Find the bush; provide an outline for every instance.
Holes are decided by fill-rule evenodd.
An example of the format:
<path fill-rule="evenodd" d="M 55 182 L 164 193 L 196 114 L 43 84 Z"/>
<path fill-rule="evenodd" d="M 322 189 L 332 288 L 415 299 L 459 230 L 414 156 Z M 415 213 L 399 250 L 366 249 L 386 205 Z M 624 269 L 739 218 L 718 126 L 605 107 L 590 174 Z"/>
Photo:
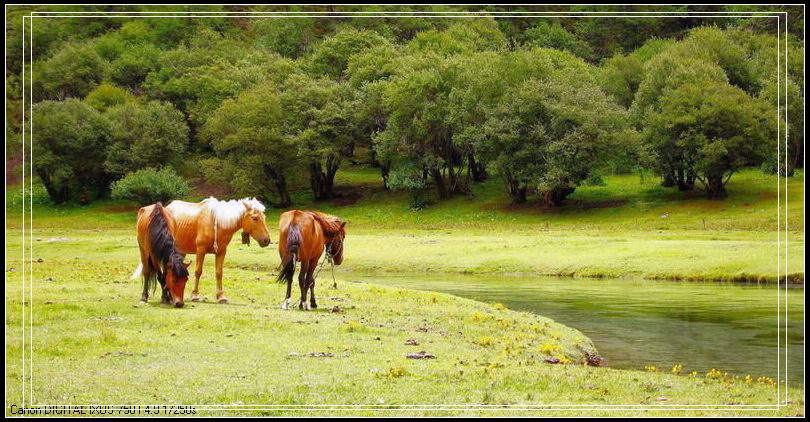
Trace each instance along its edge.
<path fill-rule="evenodd" d="M 190 187 L 184 179 L 175 173 L 173 169 L 166 167 L 160 170 L 152 168 L 147 168 L 130 173 L 123 178 L 113 183 L 112 188 L 112 199 L 127 199 L 137 201 L 142 207 L 159 201 L 165 204 L 172 199 L 190 194 Z"/>

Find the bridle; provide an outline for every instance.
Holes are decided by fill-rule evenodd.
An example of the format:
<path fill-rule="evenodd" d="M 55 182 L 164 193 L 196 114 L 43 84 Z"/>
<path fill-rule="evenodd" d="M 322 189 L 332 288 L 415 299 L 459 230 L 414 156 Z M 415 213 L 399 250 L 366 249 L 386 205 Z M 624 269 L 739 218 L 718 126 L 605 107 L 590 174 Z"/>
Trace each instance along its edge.
<path fill-rule="evenodd" d="M 324 257 L 318 269 L 313 278 L 317 278 L 318 275 L 323 267 L 324 263 L 328 260 L 331 266 L 333 279 L 333 288 L 337 288 L 334 269 L 334 256 L 341 252 L 343 247 L 341 242 L 340 246 L 340 250 L 333 252 L 332 249 L 334 243 L 337 236 L 334 236 L 330 242 L 326 245 Z"/>

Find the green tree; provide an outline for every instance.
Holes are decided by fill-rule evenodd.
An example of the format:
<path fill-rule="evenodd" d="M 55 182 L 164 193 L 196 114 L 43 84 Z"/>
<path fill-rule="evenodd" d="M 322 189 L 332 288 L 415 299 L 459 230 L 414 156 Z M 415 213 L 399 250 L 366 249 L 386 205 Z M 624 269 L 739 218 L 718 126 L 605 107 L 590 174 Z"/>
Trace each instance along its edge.
<path fill-rule="evenodd" d="M 108 83 L 102 83 L 95 88 L 89 93 L 85 99 L 85 102 L 98 111 L 103 112 L 111 107 L 133 101 L 135 101 L 134 96 L 124 89 Z"/>
<path fill-rule="evenodd" d="M 619 141 L 632 135 L 632 131 L 627 130 L 627 120 L 624 110 L 608 98 L 599 88 L 594 79 L 586 74 L 574 83 L 570 77 L 575 74 L 570 67 L 552 71 L 538 79 L 530 79 L 513 87 L 490 112 L 478 145 L 479 151 L 504 179 L 513 202 L 518 203 L 525 202 L 529 191 L 536 188 L 546 206 L 557 206 L 594 172 L 607 157 L 626 145 Z"/>
<path fill-rule="evenodd" d="M 593 54 L 589 45 L 585 42 L 579 39 L 575 35 L 568 31 L 557 21 L 550 23 L 545 20 L 540 20 L 535 26 L 525 31 L 524 36 L 525 44 L 532 47 L 542 47 L 555 49 L 569 52 L 577 56 L 588 60 Z"/>
<path fill-rule="evenodd" d="M 305 75 L 293 75 L 284 82 L 280 96 L 282 107 L 284 111 L 283 124 L 285 133 L 296 144 L 301 161 L 308 166 L 310 175 L 310 184 L 314 197 L 319 200 L 329 199 L 333 196 L 334 178 L 350 145 L 349 126 L 347 119 L 348 111 L 345 104 L 347 95 L 344 86 L 326 78 L 315 79 Z"/>
<path fill-rule="evenodd" d="M 205 166 L 208 172 L 205 176 L 212 180 L 227 179 L 232 187 L 245 193 L 254 195 L 282 207 L 290 206 L 291 200 L 287 186 L 288 177 L 297 164 L 297 149 L 293 140 L 284 133 L 283 121 L 284 115 L 280 98 L 274 84 L 268 80 L 244 92 L 235 98 L 226 100 L 207 121 L 202 131 L 202 135 L 213 147 L 217 155 L 216 159 Z M 274 194 L 278 200 L 273 202 Z"/>
<path fill-rule="evenodd" d="M 408 48 L 414 52 L 433 52 L 445 56 L 462 53 L 468 53 L 476 51 L 491 51 L 504 49 L 507 45 L 506 37 L 500 30 L 496 21 L 491 18 L 478 18 L 476 19 L 466 19 L 462 22 L 455 23 L 443 31 L 435 30 L 424 31 L 417 34 L 408 44 Z"/>
<path fill-rule="evenodd" d="M 110 173 L 119 176 L 146 167 L 160 167 L 179 162 L 188 145 L 188 135 L 189 131 L 182 114 L 169 103 L 154 101 L 142 105 L 135 102 L 129 102 L 112 107 L 104 113 L 110 123 L 110 135 L 103 167 Z"/>
<path fill-rule="evenodd" d="M 311 45 L 317 40 L 316 25 L 316 19 L 301 17 L 282 18 L 253 19 L 251 28 L 254 34 L 256 46 L 289 58 L 295 59 L 303 55 Z"/>
<path fill-rule="evenodd" d="M 33 146 L 34 170 L 44 185 L 50 198 L 56 203 L 63 203 L 73 199 L 85 204 L 108 193 L 111 178 L 101 164 L 105 158 L 105 147 L 109 137 L 109 123 L 100 113 L 88 105 L 76 99 L 69 99 L 61 102 L 44 101 L 35 105 L 33 110 L 32 123 L 36 129 L 32 141 Z"/>
<path fill-rule="evenodd" d="M 335 79 L 342 79 L 351 57 L 367 49 L 388 43 L 387 39 L 375 32 L 360 30 L 347 27 L 314 46 L 311 54 L 307 56 L 307 67 L 314 76 L 325 76 Z"/>
<path fill-rule="evenodd" d="M 686 83 L 666 92 L 662 98 L 660 108 L 648 115 L 648 121 L 644 131 L 644 138 L 661 157 L 676 155 L 680 157 L 683 164 L 703 184 L 710 199 L 724 199 L 727 195 L 725 185 L 733 174 L 741 168 L 761 162 L 772 147 L 772 118 L 766 115 L 764 104 L 745 93 L 742 89 L 723 82 L 703 81 L 699 84 Z"/>
<path fill-rule="evenodd" d="M 44 61 L 36 63 L 34 67 L 34 78 L 37 94 L 35 98 L 40 99 L 62 100 L 68 98 L 83 98 L 104 79 L 106 70 L 106 63 L 89 43 L 67 43 Z"/>

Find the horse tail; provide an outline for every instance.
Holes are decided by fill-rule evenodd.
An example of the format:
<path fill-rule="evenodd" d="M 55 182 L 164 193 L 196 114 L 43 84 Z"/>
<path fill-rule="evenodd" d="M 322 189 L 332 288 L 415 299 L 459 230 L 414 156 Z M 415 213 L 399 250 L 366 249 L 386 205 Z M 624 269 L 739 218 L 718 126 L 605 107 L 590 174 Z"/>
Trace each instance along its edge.
<path fill-rule="evenodd" d="M 134 280 L 140 277 L 142 277 L 141 276 L 143 272 L 143 264 L 141 263 L 139 263 L 137 267 L 133 273 L 130 278 L 130 280 Z"/>
<path fill-rule="evenodd" d="M 296 262 L 302 240 L 299 226 L 293 222 L 288 228 L 286 240 L 286 247 L 287 251 L 282 260 L 282 269 L 276 279 L 280 282 L 285 281 L 288 283 L 292 282 L 295 271 Z"/>

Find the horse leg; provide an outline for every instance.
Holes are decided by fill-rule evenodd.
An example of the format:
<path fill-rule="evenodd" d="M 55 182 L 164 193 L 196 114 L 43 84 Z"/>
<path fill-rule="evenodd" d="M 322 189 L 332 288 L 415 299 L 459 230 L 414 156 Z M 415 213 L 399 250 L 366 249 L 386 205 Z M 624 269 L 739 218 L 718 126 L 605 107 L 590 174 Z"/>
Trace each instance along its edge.
<path fill-rule="evenodd" d="M 216 277 L 217 290 L 216 295 L 218 303 L 227 305 L 228 301 L 227 297 L 225 297 L 222 283 L 223 267 L 225 255 L 225 251 L 223 249 L 215 256 Z"/>
<path fill-rule="evenodd" d="M 289 308 L 290 301 L 291 297 L 292 281 L 292 277 L 291 276 L 287 282 L 286 296 L 284 301 L 282 305 L 282 309 L 284 310 L 288 310 Z"/>
<path fill-rule="evenodd" d="M 310 265 L 307 277 L 310 293 L 310 309 L 317 309 L 317 305 L 315 297 L 315 284 L 314 273 L 317 266 L 317 260 Z"/>
<path fill-rule="evenodd" d="M 309 287 L 308 279 L 309 263 L 303 260 L 301 262 L 301 268 L 299 274 L 299 285 L 301 292 L 301 296 L 299 304 L 299 309 L 308 310 L 309 307 L 306 301 L 308 287 Z"/>
<path fill-rule="evenodd" d="M 191 296 L 191 300 L 194 302 L 198 302 L 201 300 L 199 294 L 199 283 L 203 270 L 203 266 L 205 255 L 205 249 L 197 249 L 196 254 L 196 260 L 195 281 Z"/>
<path fill-rule="evenodd" d="M 149 258 L 145 254 L 143 250 L 141 250 L 141 270 L 143 282 L 143 289 L 142 296 L 140 302 L 146 304 L 148 301 L 149 294 L 146 279 L 149 275 L 150 271 L 149 266 Z"/>

